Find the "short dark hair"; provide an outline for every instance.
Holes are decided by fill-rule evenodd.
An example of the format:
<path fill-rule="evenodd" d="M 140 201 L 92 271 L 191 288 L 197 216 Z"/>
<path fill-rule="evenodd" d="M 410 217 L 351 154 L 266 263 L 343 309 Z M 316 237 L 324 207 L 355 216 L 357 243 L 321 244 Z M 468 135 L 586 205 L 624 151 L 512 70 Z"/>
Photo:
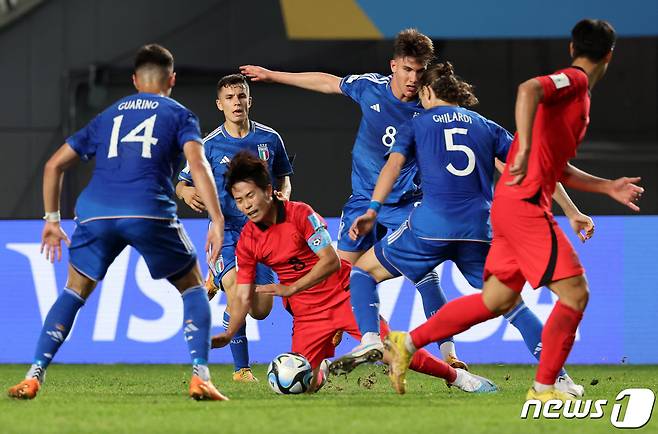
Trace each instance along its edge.
<path fill-rule="evenodd" d="M 218 81 L 217 86 L 217 94 L 219 94 L 222 88 L 238 85 L 244 86 L 249 93 L 249 86 L 247 81 L 245 77 L 241 74 L 231 74 L 223 77 Z"/>
<path fill-rule="evenodd" d="M 421 87 L 426 86 L 431 87 L 437 97 L 447 102 L 467 107 L 473 106 L 478 104 L 478 100 L 474 93 L 473 86 L 463 80 L 455 74 L 454 68 L 450 61 L 431 65 L 423 74 L 421 78 Z"/>
<path fill-rule="evenodd" d="M 412 57 L 416 58 L 426 66 L 431 61 L 434 56 L 434 47 L 431 39 L 414 28 L 410 28 L 401 31 L 397 35 L 394 42 L 394 46 L 393 57 L 396 58 Z"/>
<path fill-rule="evenodd" d="M 571 40 L 574 50 L 573 54 L 574 58 L 579 57 L 584 57 L 594 62 L 600 62 L 614 47 L 616 39 L 616 34 L 614 28 L 607 21 L 595 19 L 583 19 L 574 26 L 571 33 Z"/>
<path fill-rule="evenodd" d="M 265 162 L 249 151 L 243 150 L 236 154 L 229 163 L 227 171 L 225 175 L 225 188 L 228 193 L 232 195 L 232 187 L 239 182 L 252 182 L 261 189 L 266 190 L 268 185 L 271 185 L 271 179 L 268 168 Z"/>
<path fill-rule="evenodd" d="M 173 56 L 169 50 L 158 44 L 148 44 L 141 47 L 136 54 L 134 64 L 134 70 L 135 72 L 144 67 L 157 67 L 169 72 L 173 70 L 174 62 Z"/>

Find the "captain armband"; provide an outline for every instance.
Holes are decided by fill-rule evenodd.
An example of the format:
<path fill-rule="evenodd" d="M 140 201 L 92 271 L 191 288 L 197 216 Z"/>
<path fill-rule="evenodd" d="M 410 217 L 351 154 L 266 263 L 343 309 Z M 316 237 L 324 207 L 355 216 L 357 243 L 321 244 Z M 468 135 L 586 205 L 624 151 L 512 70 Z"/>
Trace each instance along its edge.
<path fill-rule="evenodd" d="M 320 227 L 314 233 L 311 237 L 307 239 L 307 244 L 316 255 L 319 251 L 328 246 L 331 246 L 332 242 L 331 236 L 326 228 Z"/>

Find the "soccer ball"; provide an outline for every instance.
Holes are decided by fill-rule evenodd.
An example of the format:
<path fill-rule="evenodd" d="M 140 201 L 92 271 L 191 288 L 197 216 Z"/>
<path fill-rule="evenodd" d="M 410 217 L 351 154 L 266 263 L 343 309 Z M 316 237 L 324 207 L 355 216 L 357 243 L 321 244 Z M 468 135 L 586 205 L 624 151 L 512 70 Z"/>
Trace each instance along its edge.
<path fill-rule="evenodd" d="M 274 392 L 281 394 L 299 394 L 307 391 L 311 382 L 313 373 L 311 365 L 305 357 L 297 353 L 283 353 L 274 358 L 269 365 L 267 373 L 268 383 Z"/>

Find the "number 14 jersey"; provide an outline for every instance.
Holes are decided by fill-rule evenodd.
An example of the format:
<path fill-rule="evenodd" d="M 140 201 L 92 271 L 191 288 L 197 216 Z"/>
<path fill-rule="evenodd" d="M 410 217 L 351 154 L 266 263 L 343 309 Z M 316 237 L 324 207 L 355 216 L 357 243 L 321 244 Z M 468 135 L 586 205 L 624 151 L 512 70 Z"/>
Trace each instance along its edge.
<path fill-rule="evenodd" d="M 487 242 L 491 240 L 490 211 L 492 199 L 495 164 L 494 158 L 505 161 L 513 137 L 504 128 L 473 111 L 456 106 L 439 106 L 427 110 L 401 127 L 396 142 L 390 151 L 402 154 L 408 159 L 414 158 L 418 165 L 423 192 L 422 204 L 412 212 L 410 219 L 411 229 L 419 238 L 429 240 L 482 241 Z"/>
<path fill-rule="evenodd" d="M 76 204 L 76 217 L 80 223 L 96 219 L 125 217 L 171 219 L 176 217 L 176 205 L 172 198 L 174 193 L 172 178 L 180 163 L 184 144 L 189 141 L 201 142 L 198 119 L 193 113 L 171 98 L 147 93 L 138 93 L 121 99 L 110 106 L 77 132 L 66 140 L 82 160 L 96 159 L 96 164 L 90 182 L 80 195 Z"/>

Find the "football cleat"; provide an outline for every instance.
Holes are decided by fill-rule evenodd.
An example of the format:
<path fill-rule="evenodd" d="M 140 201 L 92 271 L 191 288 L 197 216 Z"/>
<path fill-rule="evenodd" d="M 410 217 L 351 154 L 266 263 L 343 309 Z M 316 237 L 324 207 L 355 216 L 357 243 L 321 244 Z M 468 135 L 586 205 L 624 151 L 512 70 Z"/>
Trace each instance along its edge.
<path fill-rule="evenodd" d="M 214 284 L 214 275 L 209 271 L 207 275 L 206 280 L 204 285 L 207 291 L 208 297 L 210 301 L 218 292 L 220 288 Z"/>
<path fill-rule="evenodd" d="M 569 394 L 577 398 L 584 396 L 585 390 L 583 386 L 575 383 L 572 378 L 567 375 L 563 375 L 558 377 L 556 382 L 554 385 L 555 389 L 561 392 Z"/>
<path fill-rule="evenodd" d="M 229 398 L 220 393 L 213 384 L 210 380 L 204 382 L 198 375 L 193 375 L 190 382 L 190 386 L 189 391 L 190 397 L 198 401 L 201 400 L 228 401 Z"/>
<path fill-rule="evenodd" d="M 468 365 L 464 362 L 458 359 L 455 355 L 451 354 L 446 358 L 445 362 L 453 368 L 456 369 L 461 369 L 467 371 L 469 370 Z"/>
<path fill-rule="evenodd" d="M 336 347 L 341 343 L 343 336 L 343 332 L 342 330 L 338 330 L 334 335 L 332 338 L 332 344 L 335 348 Z"/>
<path fill-rule="evenodd" d="M 315 392 L 317 392 L 327 383 L 328 379 L 330 362 L 328 359 L 324 359 L 320 364 L 319 375 L 321 375 L 321 378 L 319 383 L 316 387 L 314 391 Z"/>
<path fill-rule="evenodd" d="M 253 374 L 251 368 L 240 368 L 239 370 L 234 372 L 232 377 L 233 381 L 237 382 L 250 383 L 259 381 Z"/>
<path fill-rule="evenodd" d="M 554 388 L 552 388 L 543 392 L 537 392 L 532 386 L 528 391 L 526 396 L 526 400 L 538 400 L 544 403 L 550 400 L 558 400 L 563 402 L 572 401 L 575 399 L 571 394 L 564 393 Z"/>
<path fill-rule="evenodd" d="M 19 399 L 34 399 L 40 389 L 41 385 L 37 378 L 30 378 L 22 381 L 18 384 L 8 389 L 8 396 L 12 398 Z"/>
<path fill-rule="evenodd" d="M 386 350 L 390 353 L 391 359 L 389 365 L 389 378 L 394 388 L 398 394 L 404 394 L 406 391 L 406 374 L 413 355 L 406 347 L 405 343 L 407 332 L 392 331 L 388 335 L 384 342 Z"/>
<path fill-rule="evenodd" d="M 373 363 L 379 361 L 383 358 L 384 346 L 380 341 L 372 344 L 360 344 L 350 352 L 334 361 L 329 366 L 330 372 L 335 375 L 347 374 L 354 370 L 358 366 L 364 363 Z"/>
<path fill-rule="evenodd" d="M 498 392 L 498 387 L 489 379 L 471 373 L 461 368 L 454 368 L 458 371 L 458 375 L 461 377 L 459 382 L 453 383 L 449 386 L 453 386 L 465 392 L 478 394 L 483 393 L 494 393 Z"/>

